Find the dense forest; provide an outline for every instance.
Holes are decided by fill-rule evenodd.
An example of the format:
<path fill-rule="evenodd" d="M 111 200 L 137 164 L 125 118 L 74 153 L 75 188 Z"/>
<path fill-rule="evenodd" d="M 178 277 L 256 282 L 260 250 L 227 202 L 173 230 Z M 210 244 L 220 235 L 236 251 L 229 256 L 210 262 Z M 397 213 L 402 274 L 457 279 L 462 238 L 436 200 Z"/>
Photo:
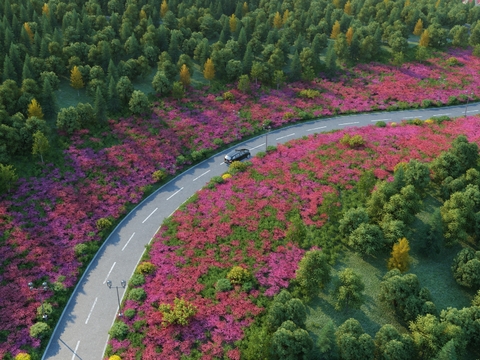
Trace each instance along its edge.
<path fill-rule="evenodd" d="M 102 125 L 108 117 L 123 112 L 142 113 L 148 111 L 148 99 L 142 91 L 134 91 L 132 82 L 146 77 L 154 68 L 158 69 L 151 84 L 156 94 L 182 96 L 196 67 L 215 86 L 230 82 L 260 81 L 264 85 L 277 86 L 283 82 L 302 79 L 311 80 L 320 74 L 333 75 L 339 68 L 359 62 L 392 59 L 398 63 L 412 58 L 425 59 L 431 49 L 441 49 L 451 42 L 455 47 L 480 44 L 480 8 L 454 0 L 396 1 L 392 0 L 334 1 L 199 1 L 156 0 L 120 1 L 35 1 L 19 2 L 6 0 L 0 8 L 0 67 L 2 83 L 0 90 L 0 162 L 8 165 L 14 157 L 30 156 L 34 142 L 41 153 L 43 134 L 49 137 L 56 134 L 56 128 L 68 134 L 80 128 Z M 60 86 L 63 81 L 78 89 L 85 88 L 89 101 L 62 110 Z M 419 46 L 409 47 L 409 38 L 420 35 Z"/>

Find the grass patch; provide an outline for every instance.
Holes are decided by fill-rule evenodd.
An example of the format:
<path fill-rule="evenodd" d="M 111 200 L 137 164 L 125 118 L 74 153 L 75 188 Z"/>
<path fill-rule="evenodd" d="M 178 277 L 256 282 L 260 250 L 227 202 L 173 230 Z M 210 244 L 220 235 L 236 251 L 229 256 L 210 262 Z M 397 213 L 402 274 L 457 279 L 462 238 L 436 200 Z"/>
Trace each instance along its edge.
<path fill-rule="evenodd" d="M 93 103 L 93 99 L 87 96 L 85 88 L 77 90 L 73 89 L 70 85 L 69 79 L 61 78 L 60 80 L 59 89 L 54 93 L 57 99 L 58 109 L 66 108 L 71 106 L 75 107 L 79 103 Z"/>

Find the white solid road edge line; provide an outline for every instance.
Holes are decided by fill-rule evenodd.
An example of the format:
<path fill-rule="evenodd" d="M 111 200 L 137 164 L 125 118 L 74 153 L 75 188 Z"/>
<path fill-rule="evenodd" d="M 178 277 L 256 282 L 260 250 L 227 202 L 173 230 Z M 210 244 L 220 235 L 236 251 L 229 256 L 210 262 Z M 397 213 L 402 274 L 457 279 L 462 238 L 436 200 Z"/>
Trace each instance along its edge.
<path fill-rule="evenodd" d="M 135 234 L 135 231 L 131 236 L 127 242 L 123 247 L 121 251 L 125 251 L 124 250 L 127 246 Z"/>
<path fill-rule="evenodd" d="M 151 213 L 146 217 L 148 218 L 145 218 L 142 222 L 142 224 L 146 222 L 158 209 L 158 207 L 156 208 L 151 212 L 153 213 Z"/>
<path fill-rule="evenodd" d="M 98 299 L 98 297 L 96 297 L 89 313 L 85 322 L 85 324 L 88 324 L 88 322 L 95 306 Z"/>
<path fill-rule="evenodd" d="M 195 181 L 201 177 L 205 175 L 212 170 L 209 170 L 205 172 L 194 179 L 192 180 Z"/>
<path fill-rule="evenodd" d="M 184 187 L 182 187 L 174 193 L 165 200 L 169 200 L 178 193 L 182 190 L 183 190 Z"/>
<path fill-rule="evenodd" d="M 116 262 L 114 262 L 104 281 L 103 284 L 105 284 L 109 277 L 113 269 L 116 264 Z"/>
<path fill-rule="evenodd" d="M 77 351 L 79 346 L 80 340 L 79 341 L 78 340 L 74 351 L 72 356 L 72 360 L 76 359 L 74 358 L 77 357 Z"/>

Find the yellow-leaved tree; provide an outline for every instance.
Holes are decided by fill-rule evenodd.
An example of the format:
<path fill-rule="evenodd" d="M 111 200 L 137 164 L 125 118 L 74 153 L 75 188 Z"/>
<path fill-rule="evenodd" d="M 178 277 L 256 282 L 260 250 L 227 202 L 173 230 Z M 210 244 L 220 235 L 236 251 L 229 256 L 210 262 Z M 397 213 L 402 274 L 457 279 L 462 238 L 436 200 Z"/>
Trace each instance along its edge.
<path fill-rule="evenodd" d="M 168 5 L 166 1 L 167 0 L 163 0 L 162 5 L 161 3 L 160 14 L 162 18 L 163 18 L 167 12 L 168 10 Z"/>
<path fill-rule="evenodd" d="M 353 12 L 353 10 L 350 0 L 348 0 L 345 5 L 344 8 L 344 13 L 351 16 Z"/>
<path fill-rule="evenodd" d="M 430 39 L 430 38 L 429 34 L 428 29 L 425 29 L 422 34 L 419 41 L 419 46 L 426 47 L 424 48 L 428 47 Z"/>
<path fill-rule="evenodd" d="M 236 31 L 237 27 L 237 19 L 235 15 L 236 14 L 232 14 L 229 20 L 229 24 L 231 33 L 234 33 Z"/>
<path fill-rule="evenodd" d="M 245 1 L 242 6 L 242 15 L 245 16 L 248 12 L 248 5 Z"/>
<path fill-rule="evenodd" d="M 340 26 L 340 22 L 337 20 L 333 26 L 331 34 L 330 38 L 331 37 L 332 39 L 336 39 L 338 35 L 339 35 L 341 31 Z"/>
<path fill-rule="evenodd" d="M 35 42 L 34 41 L 34 35 L 32 30 L 31 29 L 30 25 L 26 22 L 24 23 L 24 27 L 29 37 L 31 43 Z"/>
<path fill-rule="evenodd" d="M 393 245 L 392 253 L 391 251 L 391 257 L 388 261 L 388 269 L 390 270 L 396 268 L 403 272 L 407 271 L 409 266 L 410 260 L 409 252 L 410 248 L 408 240 L 406 238 L 402 238 L 397 242 Z"/>
<path fill-rule="evenodd" d="M 145 19 L 147 19 L 147 15 L 144 9 L 142 9 L 139 14 L 139 16 L 140 20 Z"/>
<path fill-rule="evenodd" d="M 73 88 L 78 90 L 84 87 L 84 84 L 81 72 L 80 71 L 77 66 L 76 67 L 75 65 L 71 71 L 70 79 L 70 83 Z"/>
<path fill-rule="evenodd" d="M 346 33 L 346 40 L 349 46 L 351 45 L 354 33 L 353 28 L 351 27 L 349 27 Z"/>
<path fill-rule="evenodd" d="M 215 69 L 213 61 L 209 58 L 205 61 L 203 73 L 205 79 L 209 80 L 209 82 L 214 78 L 215 74 Z"/>
<path fill-rule="evenodd" d="M 27 112 L 28 114 L 28 118 L 35 117 L 40 118 L 38 119 L 43 119 L 44 115 L 42 111 L 42 109 L 40 105 L 36 99 L 32 99 L 32 100 L 28 106 Z"/>
<path fill-rule="evenodd" d="M 282 26 L 283 25 L 282 18 L 279 12 L 277 11 L 275 15 L 273 20 L 273 24 L 276 29 L 280 29 Z"/>
<path fill-rule="evenodd" d="M 418 20 L 414 28 L 413 34 L 417 36 L 420 36 L 422 34 L 423 30 L 423 23 L 422 19 L 418 19 Z"/>
<path fill-rule="evenodd" d="M 185 88 L 189 85 L 191 81 L 190 74 L 188 67 L 187 68 L 186 64 L 183 64 L 180 70 L 180 75 L 179 73 L 180 79 L 180 81 L 184 87 Z"/>
<path fill-rule="evenodd" d="M 282 20 L 282 24 L 284 24 L 288 21 L 290 14 L 289 10 L 287 8 L 284 12 Z"/>
<path fill-rule="evenodd" d="M 410 6 L 410 0 L 406 0 L 405 5 L 404 3 L 404 7 L 406 7 Z"/>
<path fill-rule="evenodd" d="M 40 155 L 41 160 L 42 164 L 44 163 L 43 156 L 49 149 L 49 142 L 47 138 L 42 132 L 38 130 L 38 131 L 34 133 L 33 138 L 32 154 L 35 155 Z"/>
<path fill-rule="evenodd" d="M 44 4 L 42 8 L 42 13 L 48 16 L 49 12 L 49 8 L 47 3 L 44 3 Z"/>

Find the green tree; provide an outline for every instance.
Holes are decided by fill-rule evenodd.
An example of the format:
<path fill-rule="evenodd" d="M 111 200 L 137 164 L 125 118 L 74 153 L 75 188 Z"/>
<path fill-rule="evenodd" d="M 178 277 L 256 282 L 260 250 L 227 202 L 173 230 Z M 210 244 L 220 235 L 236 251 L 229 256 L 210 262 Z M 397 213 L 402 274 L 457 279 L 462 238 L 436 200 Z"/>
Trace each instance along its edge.
<path fill-rule="evenodd" d="M 470 45 L 475 46 L 480 44 L 480 22 L 477 21 L 477 22 L 471 31 L 470 38 L 469 36 L 469 41 Z"/>
<path fill-rule="evenodd" d="M 330 280 L 330 273 L 331 269 L 328 263 L 328 256 L 320 250 L 311 250 L 306 252 L 299 264 L 299 266 L 296 272 L 296 280 L 299 285 L 300 291 L 304 298 L 308 301 L 317 296 L 319 292 Z"/>
<path fill-rule="evenodd" d="M 173 83 L 172 92 L 172 96 L 176 99 L 180 99 L 184 97 L 185 96 L 185 92 L 183 86 L 181 82 L 176 81 L 176 82 Z"/>
<path fill-rule="evenodd" d="M 132 94 L 131 98 L 129 102 L 129 108 L 132 113 L 136 115 L 140 115 L 148 112 L 150 107 L 150 105 L 149 101 L 147 97 L 142 91 L 138 90 L 134 90 Z"/>
<path fill-rule="evenodd" d="M 243 69 L 242 61 L 232 59 L 227 62 L 225 69 L 226 71 L 226 76 L 228 80 L 232 82 L 239 78 L 239 77 L 242 73 Z"/>
<path fill-rule="evenodd" d="M 259 84 L 258 83 L 258 79 L 261 77 L 264 70 L 264 66 L 259 62 L 258 61 L 254 61 L 252 65 L 251 71 L 250 74 L 251 78 L 255 79 L 255 85 Z"/>
<path fill-rule="evenodd" d="M 341 272 L 339 274 L 338 279 L 335 283 L 333 294 L 336 300 L 335 307 L 336 310 L 340 310 L 344 309 L 348 312 L 349 307 L 354 308 L 359 308 L 363 304 L 364 300 L 363 292 L 365 287 L 360 277 L 350 268 L 346 268 Z"/>
<path fill-rule="evenodd" d="M 38 131 L 34 133 L 33 138 L 33 143 L 32 154 L 35 155 L 40 155 L 41 160 L 42 164 L 44 163 L 43 156 L 49 149 L 50 146 L 47 137 L 40 131 Z"/>
<path fill-rule="evenodd" d="M 435 306 L 431 301 L 429 291 L 425 288 L 420 289 L 420 285 L 416 274 L 406 274 L 402 275 L 399 269 L 393 269 L 384 276 L 380 285 L 380 292 L 379 296 L 380 300 L 384 301 L 393 306 L 398 315 L 405 321 L 409 321 L 413 320 L 419 315 L 424 315 L 435 311 Z"/>
<path fill-rule="evenodd" d="M 106 121 L 107 117 L 107 105 L 104 96 L 99 86 L 96 91 L 94 103 L 94 109 L 95 117 L 98 123 L 102 123 Z"/>
<path fill-rule="evenodd" d="M 348 246 L 352 247 L 356 252 L 367 255 L 373 255 L 382 248 L 385 244 L 385 240 L 383 234 L 381 230 L 377 225 L 371 224 L 362 223 L 354 230 L 346 240 Z"/>
<path fill-rule="evenodd" d="M 64 131 L 68 134 L 72 134 L 76 130 L 80 129 L 80 123 L 77 111 L 75 107 L 70 106 L 70 107 L 61 109 L 58 114 L 56 124 L 59 129 Z"/>
<path fill-rule="evenodd" d="M 452 41 L 452 45 L 456 47 L 466 48 L 469 44 L 469 31 L 466 26 L 460 25 L 455 25 L 450 31 L 448 36 Z"/>
<path fill-rule="evenodd" d="M 299 298 L 293 298 L 287 290 L 282 290 L 274 299 L 267 312 L 265 320 L 269 330 L 273 332 L 277 330 L 281 325 L 283 323 L 288 320 L 292 321 L 295 325 L 301 328 L 305 328 L 306 312 L 305 306 Z"/>
<path fill-rule="evenodd" d="M 131 97 L 133 92 L 134 91 L 133 86 L 129 78 L 125 76 L 122 76 L 117 83 L 116 87 L 118 95 L 122 104 L 127 105 L 130 100 Z"/>
<path fill-rule="evenodd" d="M 341 325 L 339 327 L 335 334 L 336 336 L 338 348 L 340 351 L 340 357 L 344 360 L 355 360 L 359 359 L 370 360 L 374 360 L 374 352 L 375 346 L 373 340 L 370 335 L 366 334 L 360 324 L 356 319 L 350 318 Z"/>
<path fill-rule="evenodd" d="M 385 324 L 380 328 L 375 337 L 375 341 L 378 357 L 379 360 L 408 360 L 415 357 L 413 339 L 407 334 L 400 334 L 396 328 L 390 324 Z"/>
<path fill-rule="evenodd" d="M 279 360 L 305 360 L 309 359 L 313 346 L 313 342 L 310 336 L 306 330 L 299 328 L 291 321 L 286 321 L 281 326 L 272 336 L 271 351 L 272 359 Z"/>
<path fill-rule="evenodd" d="M 6 192 L 4 191 L 10 192 L 11 189 L 17 181 L 18 180 L 18 176 L 16 175 L 15 168 L 11 165 L 5 165 L 0 163 L 0 192 Z"/>
<path fill-rule="evenodd" d="M 120 99 L 117 90 L 116 83 L 115 79 L 113 75 L 109 76 L 107 99 L 108 99 L 107 106 L 110 113 L 115 114 L 120 110 Z"/>
<path fill-rule="evenodd" d="M 361 224 L 365 223 L 365 224 L 369 222 L 368 212 L 362 207 L 357 208 L 352 208 L 346 211 L 343 216 L 339 223 L 339 229 L 338 227 L 339 232 L 342 237 L 348 238 L 353 231 L 358 228 Z"/>
<path fill-rule="evenodd" d="M 3 68 L 2 77 L 3 81 L 5 81 L 9 79 L 16 81 L 18 77 L 16 73 L 13 65 L 8 55 L 6 55 L 4 59 L 4 64 Z"/>
<path fill-rule="evenodd" d="M 286 76 L 283 70 L 276 70 L 275 69 L 274 74 L 273 82 L 276 84 L 277 90 L 286 82 Z"/>
<path fill-rule="evenodd" d="M 50 119 L 54 118 L 57 113 L 57 106 L 56 97 L 50 82 L 48 78 L 45 78 L 43 82 L 41 97 L 40 101 L 41 101 L 43 111 L 46 119 Z"/>
<path fill-rule="evenodd" d="M 461 285 L 467 287 L 475 289 L 480 289 L 480 251 L 475 251 L 470 248 L 463 248 L 457 255 L 454 259 L 451 269 L 452 269 L 455 280 Z"/>
<path fill-rule="evenodd" d="M 249 93 L 250 91 L 251 86 L 249 77 L 247 76 L 249 75 L 241 75 L 239 78 L 238 82 L 237 87 L 238 90 L 244 93 Z"/>
<path fill-rule="evenodd" d="M 420 359 L 432 359 L 442 348 L 445 344 L 451 340 L 459 340 L 462 336 L 462 329 L 458 326 L 445 322 L 440 322 L 438 318 L 432 314 L 428 314 L 423 316 L 418 316 L 415 321 L 410 322 L 409 328 L 418 353 L 421 354 Z"/>
<path fill-rule="evenodd" d="M 330 42 L 327 48 L 327 50 L 325 58 L 325 64 L 326 70 L 329 75 L 333 75 L 337 70 L 338 68 L 336 63 L 337 59 L 336 52 L 335 53 L 334 43 Z"/>
<path fill-rule="evenodd" d="M 290 64 L 289 75 L 289 76 L 292 81 L 296 81 L 300 79 L 302 72 L 302 65 L 300 61 L 300 57 L 298 52 L 296 51 L 293 56 Z"/>
<path fill-rule="evenodd" d="M 320 332 L 319 336 L 317 340 L 316 346 L 321 355 L 321 359 L 332 360 L 336 360 L 339 356 L 338 352 L 339 352 L 336 342 L 334 325 L 332 320 L 330 320 L 326 323 L 325 323 Z"/>
<path fill-rule="evenodd" d="M 171 82 L 165 74 L 164 71 L 157 71 L 157 72 L 153 79 L 152 84 L 153 87 L 156 92 L 164 96 L 170 93 L 172 89 L 172 84 Z"/>
<path fill-rule="evenodd" d="M 340 61 L 344 61 L 348 59 L 349 55 L 349 48 L 345 34 L 341 33 L 337 36 L 337 38 L 334 44 L 334 48 L 336 56 Z"/>

